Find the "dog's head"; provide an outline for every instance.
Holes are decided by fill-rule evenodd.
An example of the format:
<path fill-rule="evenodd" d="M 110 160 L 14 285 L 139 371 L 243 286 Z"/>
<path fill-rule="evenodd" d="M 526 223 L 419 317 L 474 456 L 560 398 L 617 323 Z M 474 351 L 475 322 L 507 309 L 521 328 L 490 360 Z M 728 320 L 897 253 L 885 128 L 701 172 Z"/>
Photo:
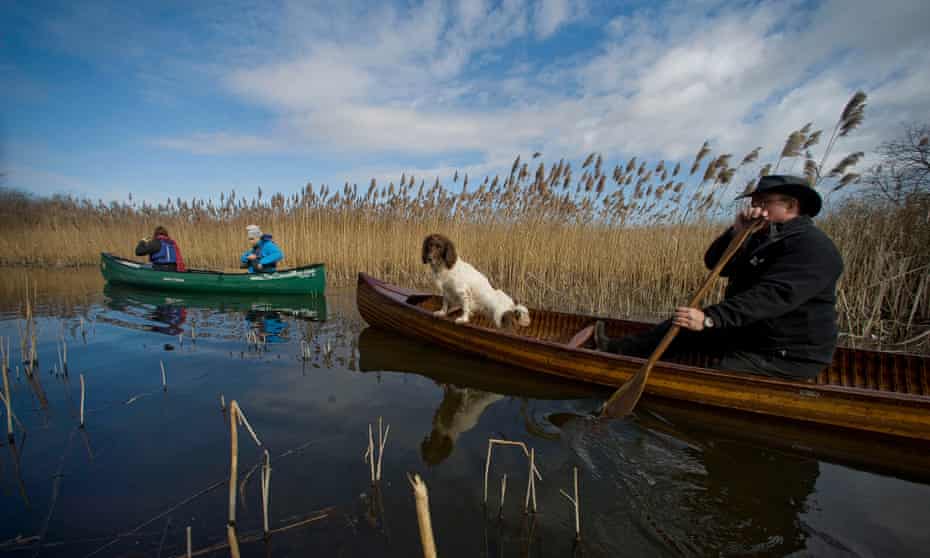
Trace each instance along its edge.
<path fill-rule="evenodd" d="M 501 323 L 503 328 L 512 330 L 518 327 L 528 327 L 531 323 L 529 311 L 523 304 L 517 304 L 512 309 L 505 312 L 501 318 Z"/>
<path fill-rule="evenodd" d="M 451 240 L 440 234 L 431 234 L 424 239 L 422 247 L 422 263 L 429 264 L 435 268 L 438 268 L 444 265 L 447 268 L 452 268 L 458 259 L 455 247 Z"/>

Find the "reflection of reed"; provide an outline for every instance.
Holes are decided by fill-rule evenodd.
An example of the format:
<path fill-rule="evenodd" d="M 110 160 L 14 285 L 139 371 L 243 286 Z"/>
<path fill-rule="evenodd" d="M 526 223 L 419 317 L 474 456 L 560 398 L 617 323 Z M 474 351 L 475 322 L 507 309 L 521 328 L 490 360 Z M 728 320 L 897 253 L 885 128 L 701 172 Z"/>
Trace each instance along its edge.
<path fill-rule="evenodd" d="M 35 546 L 34 557 L 39 554 L 47 533 L 49 525 L 54 514 L 60 490 L 61 479 L 63 478 L 63 469 L 73 441 L 75 430 L 71 430 L 67 440 L 65 448 L 60 458 L 59 466 L 56 473 L 53 478 L 52 496 L 50 500 L 49 509 L 38 536 Z"/>
<path fill-rule="evenodd" d="M 14 475 L 15 475 L 21 496 L 26 507 L 28 508 L 30 504 L 27 494 L 25 484 L 22 477 L 21 470 L 21 446 L 24 445 L 26 438 L 24 434 L 19 448 L 16 444 L 12 443 L 8 444 L 11 453 L 14 466 Z"/>

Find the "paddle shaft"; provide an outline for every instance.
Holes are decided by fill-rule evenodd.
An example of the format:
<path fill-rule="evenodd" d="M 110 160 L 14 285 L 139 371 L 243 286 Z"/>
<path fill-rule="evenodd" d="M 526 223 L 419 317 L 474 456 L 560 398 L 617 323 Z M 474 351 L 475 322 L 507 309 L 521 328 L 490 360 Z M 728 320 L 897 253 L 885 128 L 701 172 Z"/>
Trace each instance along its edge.
<path fill-rule="evenodd" d="M 604 405 L 601 416 L 618 417 L 626 416 L 634 409 L 644 390 L 648 376 L 654 366 L 671 344 L 681 329 L 679 325 L 672 325 L 641 369 L 629 380 L 621 386 L 616 391 Z M 739 250 L 747 239 L 761 228 L 765 221 L 757 220 L 743 229 L 737 236 L 732 239 L 726 249 L 708 275 L 704 282 L 688 303 L 688 307 L 692 308 L 697 307 L 710 290 L 714 281 L 719 275 L 725 266 Z"/>

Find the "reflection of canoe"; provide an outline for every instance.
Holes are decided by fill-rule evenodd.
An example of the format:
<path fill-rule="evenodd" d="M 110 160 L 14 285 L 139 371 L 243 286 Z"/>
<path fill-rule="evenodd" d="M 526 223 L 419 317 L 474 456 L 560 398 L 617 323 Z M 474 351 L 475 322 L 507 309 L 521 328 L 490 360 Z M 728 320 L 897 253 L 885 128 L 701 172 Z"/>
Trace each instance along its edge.
<path fill-rule="evenodd" d="M 326 319 L 327 309 L 325 296 L 304 296 L 267 294 L 251 295 L 240 294 L 190 293 L 173 292 L 168 294 L 152 290 L 136 288 L 120 284 L 107 284 L 104 288 L 104 294 L 109 300 L 108 305 L 115 308 L 130 306 L 146 305 L 158 307 L 169 306 L 210 309 L 222 312 L 274 311 L 304 319 L 322 321 Z"/>
<path fill-rule="evenodd" d="M 577 399 L 603 394 L 604 390 L 585 384 L 555 377 L 541 376 L 528 371 L 449 351 L 376 328 L 365 328 L 358 337 L 359 369 L 364 372 L 375 371 L 392 371 L 413 373 L 431 378 L 441 384 L 449 384 L 509 396 L 527 397 L 537 399 Z"/>
<path fill-rule="evenodd" d="M 647 393 L 673 399 L 687 400 L 703 404 L 930 441 L 930 357 L 839 348 L 833 365 L 812 383 L 785 381 L 747 374 L 724 372 L 701 367 L 699 358 L 691 359 L 691 364 L 660 362 L 656 367 L 646 388 Z M 494 329 L 481 319 L 466 325 L 455 324 L 451 319 L 434 317 L 431 312 L 441 305 L 438 297 L 389 285 L 364 274 L 359 274 L 357 302 L 360 313 L 369 324 L 522 368 L 608 386 L 620 386 L 642 366 L 643 359 L 603 353 L 589 349 L 594 317 L 533 309 L 531 326 L 514 333 Z M 649 324 L 620 320 L 606 320 L 608 335 L 617 336 L 644 330 Z"/>
<path fill-rule="evenodd" d="M 812 425 L 796 421 L 784 420 L 773 421 L 759 420 L 752 414 L 654 397 L 645 397 L 637 408 L 637 420 L 649 429 L 670 434 L 676 438 L 703 448 L 716 444 L 721 440 L 732 440 L 765 448 L 777 448 L 787 453 L 804 455 L 821 460 L 922 482 L 930 481 L 930 453 L 922 441 L 890 437 L 826 426 Z"/>
<path fill-rule="evenodd" d="M 231 273 L 197 270 L 182 272 L 156 271 L 139 263 L 102 252 L 101 257 L 101 271 L 107 282 L 126 284 L 145 288 L 176 291 L 269 294 L 322 295 L 325 289 L 325 268 L 323 264 L 318 264 L 263 274 Z"/>

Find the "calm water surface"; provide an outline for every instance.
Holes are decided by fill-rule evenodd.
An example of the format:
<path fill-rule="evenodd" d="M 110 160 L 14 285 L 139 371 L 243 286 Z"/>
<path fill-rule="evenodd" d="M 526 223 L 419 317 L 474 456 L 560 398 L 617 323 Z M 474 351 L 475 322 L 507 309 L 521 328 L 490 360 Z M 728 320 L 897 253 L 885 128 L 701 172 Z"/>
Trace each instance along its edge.
<path fill-rule="evenodd" d="M 283 528 L 324 512 L 326 517 L 242 546 L 243 556 L 421 556 L 414 502 L 405 474 L 418 471 L 429 485 L 433 524 L 440 556 L 855 556 L 926 556 L 930 547 L 930 491 L 927 449 L 712 411 L 646 398 L 633 418 L 594 428 L 580 420 L 557 427 L 548 419 L 555 413 L 591 411 L 606 396 L 602 390 L 536 376 L 437 349 L 365 326 L 356 311 L 353 290 L 332 290 L 325 301 L 169 295 L 104 286 L 96 269 L 18 271 L 0 289 L 0 335 L 12 338 L 14 369 L 11 375 L 14 410 L 27 432 L 0 449 L 0 553 L 35 556 L 176 556 L 184 553 L 186 527 L 192 527 L 194 551 L 225 542 L 230 442 L 228 415 L 220 410 L 220 396 L 237 401 L 272 458 L 270 527 Z M 238 530 L 244 539 L 262 530 L 259 473 L 247 477 L 261 452 L 240 428 Z M 39 370 L 30 381 L 20 369 L 19 313 L 25 277 L 38 286 Z M 482 507 L 484 467 L 488 438 L 523 441 L 535 449 L 542 480 L 537 483 L 538 514 L 523 515 L 528 463 L 519 448 L 495 448 L 487 511 Z M 380 489 L 372 489 L 365 460 L 369 426 L 380 417 L 389 425 Z M 572 468 L 579 467 L 582 543 L 574 545 L 574 514 L 560 489 L 571 493 Z M 87 382 L 86 429 L 77 429 L 81 373 Z M 68 375 L 61 374 L 56 347 L 61 336 L 67 341 Z M 508 474 L 508 488 L 502 516 L 499 512 L 501 476 Z M 162 390 L 161 362 L 166 367 L 167 391 Z"/>

